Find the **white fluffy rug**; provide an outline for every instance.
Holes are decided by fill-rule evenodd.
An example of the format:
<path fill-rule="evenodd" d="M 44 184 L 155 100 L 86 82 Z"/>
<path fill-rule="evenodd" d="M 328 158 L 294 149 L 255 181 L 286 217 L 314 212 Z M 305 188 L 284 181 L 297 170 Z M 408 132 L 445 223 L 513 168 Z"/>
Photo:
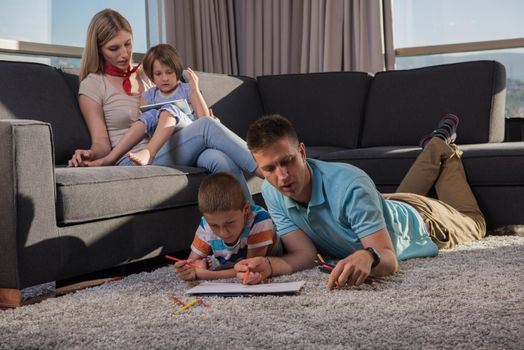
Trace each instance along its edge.
<path fill-rule="evenodd" d="M 51 348 L 76 349 L 280 349 L 348 349 L 355 348 L 378 349 L 524 349 L 524 236 L 498 236 L 443 252 L 437 258 L 417 259 L 401 263 L 401 272 L 375 288 L 370 286 L 329 292 L 325 291 L 326 275 L 314 269 L 272 279 L 276 281 L 306 280 L 305 287 L 299 295 L 226 298 L 205 297 L 208 307 L 196 306 L 179 315 L 173 314 L 177 307 L 168 297 L 175 295 L 184 300 L 191 299 L 184 292 L 195 284 L 179 281 L 170 267 L 161 268 L 153 272 L 132 275 L 122 280 L 17 309 L 0 311 L 0 348 L 46 349 Z"/>

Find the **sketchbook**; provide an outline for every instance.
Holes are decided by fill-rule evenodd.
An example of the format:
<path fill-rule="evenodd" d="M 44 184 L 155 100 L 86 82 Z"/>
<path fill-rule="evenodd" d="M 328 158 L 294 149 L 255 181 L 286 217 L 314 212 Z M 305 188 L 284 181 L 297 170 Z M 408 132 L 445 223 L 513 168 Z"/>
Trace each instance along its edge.
<path fill-rule="evenodd" d="M 177 99 L 179 100 L 175 100 L 164 102 L 159 103 L 144 105 L 139 107 L 139 108 L 141 112 L 145 112 L 151 109 L 159 109 L 163 106 L 167 104 L 172 104 L 178 107 L 181 111 L 187 115 L 190 115 L 192 112 L 190 107 L 186 99 Z"/>
<path fill-rule="evenodd" d="M 204 282 L 195 287 L 188 290 L 187 293 L 194 295 L 206 295 L 229 296 L 256 295 L 267 294 L 293 294 L 298 293 L 305 283 L 304 281 L 296 281 L 298 282 L 269 283 L 254 285 L 246 285 L 239 283 L 228 283 Z"/>

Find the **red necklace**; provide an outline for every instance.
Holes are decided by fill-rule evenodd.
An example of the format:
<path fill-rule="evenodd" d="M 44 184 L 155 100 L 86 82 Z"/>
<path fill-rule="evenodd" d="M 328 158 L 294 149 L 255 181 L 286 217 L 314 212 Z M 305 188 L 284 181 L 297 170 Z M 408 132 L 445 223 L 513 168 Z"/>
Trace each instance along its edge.
<path fill-rule="evenodd" d="M 104 65 L 104 73 L 113 76 L 124 77 L 123 84 L 123 88 L 127 95 L 131 96 L 131 83 L 129 78 L 131 74 L 133 74 L 137 70 L 140 65 L 140 64 L 136 65 L 132 70 L 130 65 L 125 71 L 109 63 L 105 62 Z"/>

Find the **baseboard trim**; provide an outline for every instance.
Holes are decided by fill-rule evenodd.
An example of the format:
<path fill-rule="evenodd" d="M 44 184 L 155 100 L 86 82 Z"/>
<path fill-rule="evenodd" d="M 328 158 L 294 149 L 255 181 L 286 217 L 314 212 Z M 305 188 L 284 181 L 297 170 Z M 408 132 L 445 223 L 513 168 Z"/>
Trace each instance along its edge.
<path fill-rule="evenodd" d="M 109 277 L 83 281 L 67 285 L 64 285 L 46 293 L 25 298 L 24 299 L 21 290 L 9 288 L 0 288 L 0 309 L 9 309 L 37 303 L 47 299 L 61 296 L 84 289 L 101 285 L 106 283 L 123 279 L 126 276 L 117 276 L 115 277 Z"/>
<path fill-rule="evenodd" d="M 126 277 L 124 276 L 118 276 L 114 277 L 109 277 L 83 281 L 76 283 L 71 284 L 58 287 L 55 290 L 56 295 L 59 296 L 78 291 L 86 288 L 95 287 L 106 283 L 120 280 Z"/>

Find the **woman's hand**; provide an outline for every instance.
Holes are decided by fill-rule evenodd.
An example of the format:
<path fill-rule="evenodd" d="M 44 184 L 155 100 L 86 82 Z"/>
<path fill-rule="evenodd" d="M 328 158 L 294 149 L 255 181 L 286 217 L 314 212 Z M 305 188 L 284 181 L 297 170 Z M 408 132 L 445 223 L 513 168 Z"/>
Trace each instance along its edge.
<path fill-rule="evenodd" d="M 91 149 L 85 150 L 87 149 L 76 149 L 72 157 L 68 162 L 68 166 L 71 167 L 81 167 L 86 166 L 85 162 L 93 159 L 93 152 Z"/>
<path fill-rule="evenodd" d="M 89 167 L 96 167 L 113 165 L 116 163 L 111 161 L 107 158 L 109 157 L 103 157 L 92 161 L 84 161 L 84 166 Z"/>

